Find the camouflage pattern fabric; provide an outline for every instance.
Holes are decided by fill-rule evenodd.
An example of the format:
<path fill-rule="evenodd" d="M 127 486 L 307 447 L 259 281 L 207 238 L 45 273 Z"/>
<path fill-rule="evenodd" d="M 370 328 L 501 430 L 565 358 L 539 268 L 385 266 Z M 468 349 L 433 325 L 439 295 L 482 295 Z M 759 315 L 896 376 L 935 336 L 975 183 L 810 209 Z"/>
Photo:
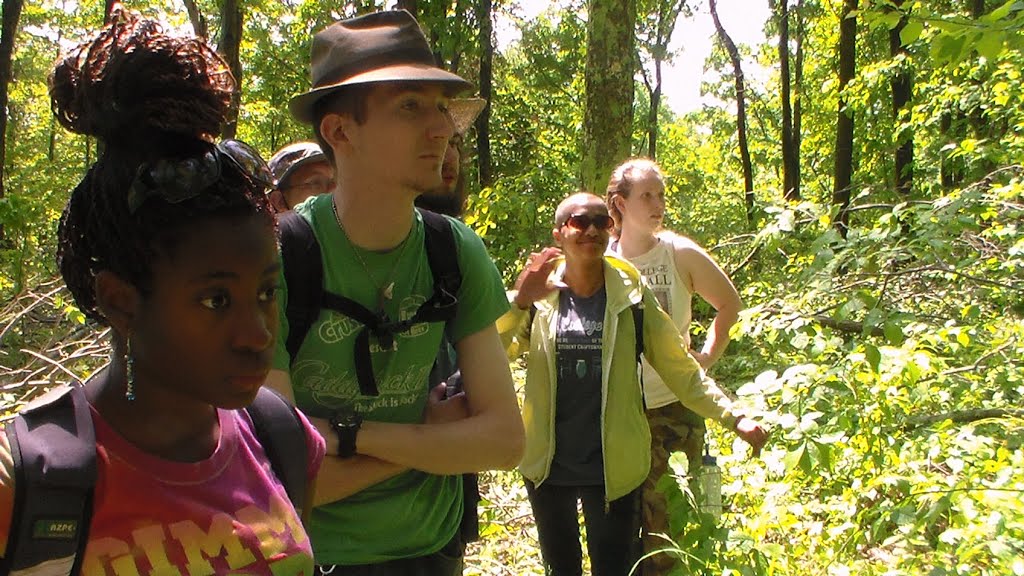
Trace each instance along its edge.
<path fill-rule="evenodd" d="M 704 444 L 705 425 L 702 418 L 678 402 L 674 402 L 665 406 L 648 410 L 647 414 L 652 438 L 652 463 L 650 472 L 642 488 L 642 520 L 644 553 L 665 548 L 669 543 L 655 534 L 669 533 L 666 497 L 656 489 L 657 482 L 668 470 L 668 461 L 672 453 L 681 451 L 686 454 L 691 471 L 700 466 Z M 643 576 L 659 576 L 668 574 L 678 562 L 672 554 L 657 554 L 644 561 Z"/>

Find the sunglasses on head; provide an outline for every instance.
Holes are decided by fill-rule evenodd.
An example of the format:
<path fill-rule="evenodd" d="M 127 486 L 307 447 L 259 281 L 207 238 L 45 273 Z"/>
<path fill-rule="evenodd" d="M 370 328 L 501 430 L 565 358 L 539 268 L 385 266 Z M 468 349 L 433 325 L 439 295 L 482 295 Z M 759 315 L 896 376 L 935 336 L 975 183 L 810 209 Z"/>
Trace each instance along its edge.
<path fill-rule="evenodd" d="M 582 231 L 586 231 L 592 224 L 596 228 L 601 231 L 609 230 L 613 224 L 612 218 L 606 214 L 572 214 L 562 224 L 562 226 L 567 226 L 575 230 Z"/>
<path fill-rule="evenodd" d="M 211 150 L 198 157 L 175 160 L 162 159 L 141 165 L 129 189 L 127 199 L 129 212 L 133 214 L 150 198 L 159 197 L 168 203 L 175 204 L 194 198 L 220 179 L 224 162 L 228 162 L 253 184 L 265 190 L 273 187 L 273 177 L 267 165 L 257 151 L 249 145 L 239 140 L 226 140 L 219 143 Z"/>

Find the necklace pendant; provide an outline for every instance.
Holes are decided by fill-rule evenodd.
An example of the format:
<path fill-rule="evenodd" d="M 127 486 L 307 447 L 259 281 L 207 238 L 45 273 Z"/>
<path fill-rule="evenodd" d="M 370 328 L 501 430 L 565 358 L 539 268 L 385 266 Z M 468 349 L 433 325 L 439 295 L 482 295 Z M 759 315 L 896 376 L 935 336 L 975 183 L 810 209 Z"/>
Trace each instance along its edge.
<path fill-rule="evenodd" d="M 392 282 L 382 289 L 381 293 L 382 299 L 387 300 L 391 300 L 393 296 L 394 282 Z"/>

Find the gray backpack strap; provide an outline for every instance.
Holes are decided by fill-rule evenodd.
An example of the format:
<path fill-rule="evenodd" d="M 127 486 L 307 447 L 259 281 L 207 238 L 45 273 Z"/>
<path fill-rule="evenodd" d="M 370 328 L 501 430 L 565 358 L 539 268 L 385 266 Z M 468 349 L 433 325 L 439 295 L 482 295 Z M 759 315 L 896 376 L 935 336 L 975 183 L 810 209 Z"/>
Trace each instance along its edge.
<path fill-rule="evenodd" d="M 262 387 L 251 405 L 246 409 L 253 423 L 255 435 L 262 445 L 274 472 L 283 485 L 295 509 L 301 514 L 305 504 L 307 489 L 308 449 L 306 433 L 295 408 L 276 392 L 266 387 Z"/>
<path fill-rule="evenodd" d="M 97 474 L 95 433 L 88 403 L 81 385 L 74 385 L 46 402 L 23 411 L 5 426 L 14 466 L 15 491 L 10 533 L 5 557 L 0 564 L 0 574 L 15 573 L 46 563 L 50 568 L 47 573 L 79 574 L 92 516 L 93 495 Z"/>

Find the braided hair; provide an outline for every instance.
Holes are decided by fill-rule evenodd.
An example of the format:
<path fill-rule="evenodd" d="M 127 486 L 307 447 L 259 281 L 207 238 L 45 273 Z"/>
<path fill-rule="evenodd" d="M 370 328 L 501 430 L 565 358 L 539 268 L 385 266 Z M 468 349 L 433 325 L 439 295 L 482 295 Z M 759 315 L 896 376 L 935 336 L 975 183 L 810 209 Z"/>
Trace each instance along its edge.
<path fill-rule="evenodd" d="M 221 162 L 218 178 L 189 199 L 169 201 L 158 196 L 148 197 L 136 207 L 129 207 L 129 192 L 139 175 L 153 163 L 201 157 L 214 150 L 213 141 L 225 120 L 236 84 L 226 64 L 209 46 L 197 39 L 168 36 L 157 23 L 117 6 L 108 25 L 57 62 L 48 81 L 52 107 L 58 121 L 72 132 L 96 137 L 103 143 L 101 155 L 73 191 L 59 221 L 57 259 L 59 269 L 80 310 L 91 320 L 107 323 L 98 309 L 94 286 L 96 273 L 108 269 L 136 287 L 144 297 L 151 291 L 152 263 L 159 258 L 172 256 L 181 237 L 191 226 L 208 219 L 262 216 L 271 228 L 274 219 L 262 185 L 230 162 Z"/>

